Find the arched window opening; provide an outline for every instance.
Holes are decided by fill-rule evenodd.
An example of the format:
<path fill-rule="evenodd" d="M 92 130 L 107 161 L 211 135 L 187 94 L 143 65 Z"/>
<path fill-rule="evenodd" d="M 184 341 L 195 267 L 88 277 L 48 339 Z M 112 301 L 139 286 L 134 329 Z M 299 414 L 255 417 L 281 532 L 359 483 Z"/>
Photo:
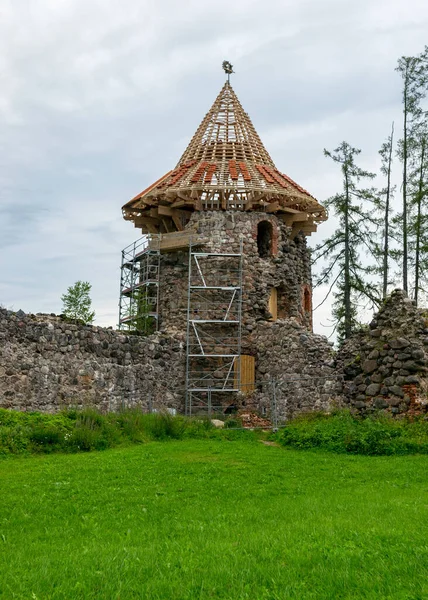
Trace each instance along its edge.
<path fill-rule="evenodd" d="M 257 232 L 257 241 L 258 253 L 261 258 L 267 258 L 272 255 L 272 239 L 273 231 L 272 224 L 268 221 L 262 221 L 258 223 Z"/>

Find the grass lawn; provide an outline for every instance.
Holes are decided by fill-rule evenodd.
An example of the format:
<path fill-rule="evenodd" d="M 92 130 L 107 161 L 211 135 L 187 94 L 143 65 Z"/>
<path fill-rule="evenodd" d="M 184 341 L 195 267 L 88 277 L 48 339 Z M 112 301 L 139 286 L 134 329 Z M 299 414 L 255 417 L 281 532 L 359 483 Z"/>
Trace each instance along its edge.
<path fill-rule="evenodd" d="M 426 600 L 428 596 L 428 456 L 378 457 L 336 455 L 266 446 L 257 441 L 185 440 L 154 443 L 85 454 L 46 456 L 0 460 L 0 598 L 40 600 L 57 599 L 189 599 L 204 598 L 251 599 L 381 599 Z"/>

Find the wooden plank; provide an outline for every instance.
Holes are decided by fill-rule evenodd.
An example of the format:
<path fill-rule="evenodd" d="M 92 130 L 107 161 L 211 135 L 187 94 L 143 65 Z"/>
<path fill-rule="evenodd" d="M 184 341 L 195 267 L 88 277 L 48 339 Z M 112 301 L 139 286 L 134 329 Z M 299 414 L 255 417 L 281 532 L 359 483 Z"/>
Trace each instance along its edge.
<path fill-rule="evenodd" d="M 317 231 L 317 225 L 313 223 L 305 223 L 301 228 L 302 231 L 306 234 L 312 233 Z"/>
<path fill-rule="evenodd" d="M 301 230 L 305 235 L 309 235 L 317 230 L 317 227 L 315 223 L 305 222 L 307 223 L 298 222 L 293 224 L 292 228 L 291 237 L 295 237 Z"/>
<path fill-rule="evenodd" d="M 188 249 L 190 240 L 190 234 L 177 233 L 163 234 L 160 241 L 160 250 L 164 252 L 173 251 L 181 249 Z"/>
<path fill-rule="evenodd" d="M 277 319 L 278 308 L 277 305 L 277 289 L 275 288 L 271 288 L 269 300 L 268 305 L 268 309 L 270 313 L 272 316 L 270 320 L 272 321 L 276 321 Z"/>
<path fill-rule="evenodd" d="M 236 387 L 240 386 L 241 392 L 245 394 L 249 394 L 255 391 L 255 357 L 248 355 L 242 355 L 235 360 L 234 371 L 234 383 Z"/>

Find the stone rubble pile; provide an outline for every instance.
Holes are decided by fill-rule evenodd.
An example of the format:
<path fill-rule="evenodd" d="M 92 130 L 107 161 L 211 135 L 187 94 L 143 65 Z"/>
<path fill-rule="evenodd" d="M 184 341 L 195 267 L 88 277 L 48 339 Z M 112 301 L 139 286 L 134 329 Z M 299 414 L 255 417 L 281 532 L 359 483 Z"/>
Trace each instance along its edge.
<path fill-rule="evenodd" d="M 345 378 L 344 397 L 346 403 L 353 408 L 364 412 L 376 409 L 382 409 L 395 414 L 425 412 L 428 407 L 428 382 L 427 378 L 428 354 L 428 322 L 423 310 L 417 309 L 401 290 L 395 290 L 387 299 L 368 327 L 355 334 L 341 349 L 337 358 L 337 368 L 343 372 Z"/>

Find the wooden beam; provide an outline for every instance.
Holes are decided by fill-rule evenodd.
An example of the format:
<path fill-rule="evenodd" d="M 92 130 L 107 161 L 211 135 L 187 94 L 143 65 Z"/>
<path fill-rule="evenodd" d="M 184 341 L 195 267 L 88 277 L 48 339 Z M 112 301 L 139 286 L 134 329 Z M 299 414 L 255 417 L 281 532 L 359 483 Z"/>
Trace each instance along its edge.
<path fill-rule="evenodd" d="M 135 218 L 135 223 L 138 227 L 139 226 L 143 223 L 149 223 L 155 225 L 159 225 L 159 219 L 155 218 L 152 217 L 147 214 L 143 214 L 140 216 Z"/>
<path fill-rule="evenodd" d="M 283 212 L 293 214 L 299 213 L 302 212 L 296 209 L 290 208 L 292 207 L 281 206 L 280 210 Z"/>
<path fill-rule="evenodd" d="M 143 228 L 150 233 L 158 233 L 159 231 L 160 223 L 159 219 L 144 215 L 141 216 L 134 219 L 134 226 L 138 228 Z"/>
<path fill-rule="evenodd" d="M 174 210 L 174 214 L 171 215 L 171 217 L 178 231 L 183 231 L 183 226 L 182 219 L 179 214 L 176 213 L 179 211 L 175 212 Z"/>
<path fill-rule="evenodd" d="M 279 219 L 285 223 L 286 225 L 290 226 L 294 223 L 303 223 L 307 221 L 309 217 L 307 213 L 306 213 L 295 211 L 294 213 L 284 214 L 279 214 L 277 215 Z"/>
<path fill-rule="evenodd" d="M 173 233 L 175 230 L 175 228 L 172 221 L 169 217 L 163 217 L 162 220 L 163 225 L 165 228 L 167 233 Z"/>
<path fill-rule="evenodd" d="M 162 215 L 170 217 L 174 223 L 177 230 L 182 231 L 184 226 L 189 220 L 191 215 L 191 211 L 177 209 L 171 207 L 159 206 L 158 209 L 159 215 Z"/>
<path fill-rule="evenodd" d="M 292 226 L 293 222 L 293 215 L 279 215 L 277 216 L 281 218 L 279 219 L 286 224 L 288 226 Z"/>
<path fill-rule="evenodd" d="M 159 215 L 172 217 L 175 215 L 184 217 L 188 219 L 190 219 L 191 213 L 191 211 L 186 210 L 182 210 L 171 207 L 164 206 L 160 205 L 158 208 L 158 213 Z"/>
<path fill-rule="evenodd" d="M 172 216 L 173 209 L 170 207 L 159 205 L 157 211 L 158 209 L 158 214 L 164 216 Z"/>
<path fill-rule="evenodd" d="M 184 206 L 185 205 L 185 201 L 183 200 L 177 200 L 171 204 L 171 206 L 172 208 Z"/>
<path fill-rule="evenodd" d="M 139 222 L 138 225 L 135 221 L 134 226 L 134 227 L 139 228 L 141 229 L 142 233 L 158 233 L 159 231 L 158 227 L 150 223 Z"/>
<path fill-rule="evenodd" d="M 271 213 L 276 212 L 281 209 L 279 202 L 277 201 L 267 205 L 265 208 L 265 212 L 267 213 Z"/>
<path fill-rule="evenodd" d="M 297 222 L 293 224 L 292 228 L 291 237 L 294 238 L 301 230 L 305 235 L 309 235 L 317 230 L 317 228 L 316 224 L 308 222 L 304 223 L 300 222 Z"/>
<path fill-rule="evenodd" d="M 157 200 L 150 199 L 150 198 L 145 197 L 136 202 L 135 204 L 132 208 L 136 209 L 137 208 L 145 209 L 147 206 L 156 206 L 157 204 Z"/>

